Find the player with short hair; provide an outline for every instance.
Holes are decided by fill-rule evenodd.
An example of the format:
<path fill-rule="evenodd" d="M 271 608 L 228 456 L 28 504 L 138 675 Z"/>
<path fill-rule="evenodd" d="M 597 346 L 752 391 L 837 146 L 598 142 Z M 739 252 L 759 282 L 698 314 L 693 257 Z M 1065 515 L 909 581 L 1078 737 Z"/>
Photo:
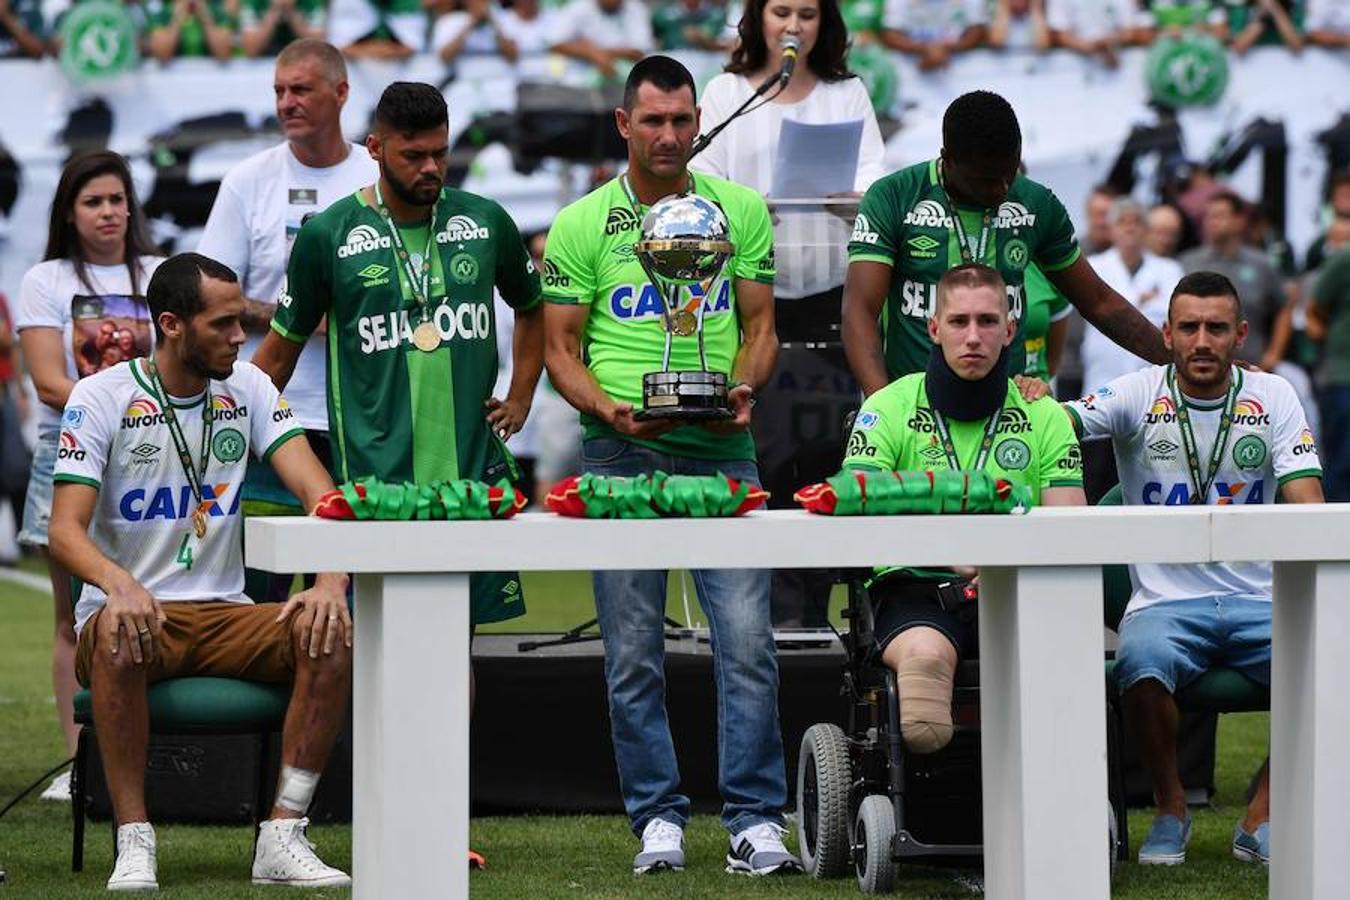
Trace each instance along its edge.
<path fill-rule="evenodd" d="M 337 478 L 345 481 L 370 476 L 393 482 L 474 479 L 490 482 L 518 478 L 515 462 L 503 442 L 524 424 L 542 367 L 543 339 L 539 279 L 513 220 L 497 202 L 444 185 L 449 150 L 447 106 L 442 95 L 431 85 L 397 81 L 383 91 L 366 148 L 381 170 L 378 181 L 336 202 L 303 226 L 292 249 L 286 288 L 268 334 L 254 360 L 281 387 L 288 383 L 303 344 L 326 317 L 329 413 Z M 520 577 L 513 573 L 475 573 L 471 578 L 474 624 L 496 621 L 524 614 Z M 507 397 L 491 396 L 498 370 L 493 288 L 515 312 L 513 376 Z"/>
<path fill-rule="evenodd" d="M 963 264 L 947 271 L 938 282 L 935 313 L 927 322 L 931 350 L 924 371 L 903 376 L 868 397 L 854 420 L 843 467 L 876 471 L 953 470 L 981 471 L 1026 484 L 1040 505 L 1084 505 L 1080 452 L 1069 419 L 1050 396 L 1029 403 L 1010 379 L 1009 349 L 1018 326 L 1010 317 L 1006 285 L 996 270 L 979 264 Z M 869 589 L 877 604 L 875 631 L 882 661 L 897 673 L 903 739 L 913 752 L 926 753 L 942 749 L 953 737 L 951 706 L 953 682 L 959 659 L 976 655 L 975 602 L 960 602 L 974 570 L 907 569 L 884 571 Z"/>
<path fill-rule="evenodd" d="M 364 146 L 348 142 L 342 134 L 340 116 L 349 94 L 347 68 L 339 50 L 321 40 L 301 39 L 288 44 L 276 59 L 273 82 L 277 118 L 286 140 L 231 167 L 222 181 L 197 248 L 200 253 L 223 263 L 237 273 L 247 303 L 243 322 L 247 335 L 242 358 L 252 358 L 266 335 L 283 288 L 291 247 L 304 221 L 378 177 L 378 169 Z M 316 333 L 305 342 L 287 391 L 296 418 L 318 458 L 331 468 L 324 338 Z M 296 498 L 286 491 L 270 467 L 254 461 L 246 479 L 243 496 L 245 515 L 304 514 Z M 290 573 L 267 576 L 266 600 L 285 600 L 294 577 Z"/>
<path fill-rule="evenodd" d="M 1217 272 L 1195 272 L 1183 277 L 1172 292 L 1163 333 L 1173 362 L 1124 375 L 1066 406 L 1083 437 L 1112 437 L 1125 504 L 1176 506 L 1274 503 L 1278 492 L 1286 502 L 1323 502 L 1318 450 L 1295 392 L 1282 377 L 1233 365 L 1248 329 L 1233 282 Z M 1119 628 L 1120 641 L 1115 672 L 1131 732 L 1138 737 L 1143 760 L 1152 777 L 1158 813 L 1139 851 L 1139 863 L 1175 865 L 1183 862 L 1191 825 L 1176 760 L 1178 713 L 1174 693 L 1220 662 L 1267 686 L 1270 680 L 1272 567 L 1268 561 L 1196 564 L 1141 564 L 1130 566 L 1135 589 Z M 1233 854 L 1246 861 L 1269 862 L 1269 774 L 1264 768 L 1244 817 L 1234 829 Z"/>
<path fill-rule="evenodd" d="M 628 170 L 560 211 L 549 233 L 544 264 L 548 366 L 551 382 L 580 413 L 584 429 L 583 470 L 600 475 L 629 476 L 660 470 L 671 474 L 724 475 L 757 485 L 759 480 L 749 428 L 754 393 L 772 373 L 778 347 L 773 318 L 774 265 L 771 222 L 763 198 L 745 187 L 687 169 L 688 152 L 700 126 L 693 79 L 683 64 L 655 55 L 633 66 L 615 122 L 628 145 Z M 801 869 L 782 843 L 786 780 L 777 706 L 778 672 L 770 620 L 767 570 L 695 570 L 693 579 L 712 631 L 718 696 L 719 782 L 724 801 L 721 821 L 732 835 L 728 871 L 762 874 Z M 635 873 L 684 868 L 683 831 L 689 816 L 689 798 L 679 793 L 679 771 L 665 710 L 663 667 L 666 572 L 609 571 L 594 573 L 595 600 L 604 646 L 614 747 L 626 811 L 643 847 L 634 860 Z M 646 210 L 660 198 L 679 192 L 695 193 L 718 204 L 726 215 L 734 252 L 721 277 L 702 294 L 686 293 L 682 314 L 702 303 L 703 340 L 709 369 L 729 375 L 731 420 L 705 425 L 634 419 L 641 405 L 643 374 L 662 369 L 663 301 L 632 251 Z M 700 368 L 697 341 L 676 338 L 671 347 L 671 370 Z"/>
<path fill-rule="evenodd" d="M 83 379 L 74 386 L 63 416 L 50 535 L 52 553 L 84 584 L 76 609 L 77 676 L 91 690 L 101 756 L 117 826 L 117 859 L 108 890 L 157 890 L 155 833 L 147 818 L 144 791 L 149 724 L 146 685 L 165 679 L 194 675 L 294 684 L 283 730 L 282 766 L 275 803 L 258 836 L 252 872 L 254 883 L 315 887 L 348 885 L 349 877 L 319 860 L 306 836 L 306 811 L 346 713 L 350 694 L 352 627 L 345 599 L 346 575 L 321 573 L 313 589 L 296 594 L 284 606 L 256 605 L 244 594 L 239 496 L 250 454 L 270 462 L 290 489 L 311 509 L 333 483 L 301 435 L 292 412 L 266 375 L 248 363 L 235 363 L 245 336 L 240 324 L 245 302 L 231 270 L 199 254 L 181 254 L 163 263 L 151 278 L 147 298 L 156 335 L 156 351 Z"/>
<path fill-rule="evenodd" d="M 850 261 L 844 293 L 842 334 L 851 369 L 868 396 L 902 375 L 924 369 L 930 352 L 926 323 L 935 309 L 937 284 L 945 270 L 962 263 L 982 263 L 997 270 L 1007 286 L 1012 318 L 1018 324 L 1010 350 L 1012 372 L 1024 371 L 1023 322 L 1025 315 L 1024 272 L 1033 262 L 1085 317 L 1113 340 L 1145 360 L 1166 359 L 1158 330 L 1099 278 L 1082 256 L 1066 209 L 1047 187 L 1018 174 L 1023 140 L 1015 113 L 1006 100 L 990 91 L 973 91 L 954 100 L 943 117 L 943 146 L 939 158 L 905 168 L 873 183 L 863 198 L 848 249 Z"/>

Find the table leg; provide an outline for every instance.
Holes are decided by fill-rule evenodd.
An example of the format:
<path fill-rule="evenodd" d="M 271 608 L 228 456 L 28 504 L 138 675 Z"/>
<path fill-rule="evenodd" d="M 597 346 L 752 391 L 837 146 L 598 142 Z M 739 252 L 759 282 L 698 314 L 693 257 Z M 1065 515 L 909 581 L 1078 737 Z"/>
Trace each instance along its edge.
<path fill-rule="evenodd" d="M 464 900 L 468 897 L 469 671 L 469 577 L 461 574 L 357 575 L 356 588 L 354 684 L 353 873 L 355 899 L 431 897 Z"/>
<path fill-rule="evenodd" d="M 1273 648 L 1271 710 L 1271 831 L 1270 900 L 1329 900 L 1346 896 L 1344 867 L 1350 823 L 1350 757 L 1350 706 L 1346 698 L 1350 685 L 1350 656 L 1343 645 L 1350 628 L 1350 562 L 1284 563 L 1274 563 Z"/>
<path fill-rule="evenodd" d="M 979 608 L 985 890 L 988 900 L 1040 900 L 1071 897 L 1077 900 L 1106 900 L 1109 896 L 1106 737 L 1103 667 L 1104 652 L 1101 573 L 1097 566 L 981 569 Z"/>

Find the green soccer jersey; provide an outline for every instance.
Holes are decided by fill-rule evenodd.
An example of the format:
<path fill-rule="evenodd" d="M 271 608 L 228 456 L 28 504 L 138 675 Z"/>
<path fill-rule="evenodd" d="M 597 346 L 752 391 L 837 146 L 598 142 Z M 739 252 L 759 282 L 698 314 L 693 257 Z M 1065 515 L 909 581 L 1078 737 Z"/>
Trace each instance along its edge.
<path fill-rule="evenodd" d="M 492 482 L 515 475 L 514 460 L 486 422 L 484 404 L 494 388 L 498 366 L 493 286 L 514 310 L 530 310 L 539 303 L 540 281 L 512 219 L 497 203 L 473 194 L 446 188 L 438 201 L 431 267 L 430 302 L 442 345 L 431 353 L 416 349 L 410 341 L 421 314 L 384 218 L 358 192 L 331 205 L 300 228 L 290 257 L 286 284 L 271 327 L 288 341 L 303 342 L 327 315 L 329 414 L 336 470 L 343 481 L 369 476 L 396 482 L 468 478 Z M 512 616 L 511 603 L 521 611 L 518 578 L 499 578 L 503 608 L 487 609 L 480 578 L 475 576 L 474 621 L 481 622 Z M 428 223 L 399 229 L 416 271 L 427 243 Z"/>
<path fill-rule="evenodd" d="M 1064 318 L 1071 307 L 1067 299 L 1041 272 L 1033 262 L 1026 268 L 1024 288 L 1026 300 L 1026 311 L 1022 328 L 1024 335 L 1025 359 L 1024 374 L 1048 381 L 1051 377 L 1048 361 L 1048 338 L 1052 324 Z"/>
<path fill-rule="evenodd" d="M 975 469 L 989 420 L 971 421 L 945 420 L 960 466 L 950 466 L 926 392 L 924 372 L 903 376 L 869 397 L 858 412 L 847 446 L 844 468 L 896 471 L 959 469 Z M 995 476 L 1025 483 L 1031 489 L 1034 501 L 1039 502 L 1041 490 L 1051 487 L 1082 487 L 1081 451 L 1066 411 L 1050 396 L 1027 404 L 1011 380 L 983 470 Z"/>
<path fill-rule="evenodd" d="M 551 303 L 587 305 L 589 310 L 583 336 L 583 358 L 602 390 L 613 400 L 642 408 L 642 381 L 645 373 L 661 370 L 665 333 L 661 312 L 664 301 L 648 280 L 633 251 L 645 206 L 635 213 L 617 177 L 560 211 L 550 231 L 544 263 L 544 298 Z M 703 331 L 708 370 L 730 374 L 741 340 L 734 283 L 737 278 L 772 284 L 775 274 L 772 225 L 763 198 L 748 188 L 701 173 L 694 179 L 694 191 L 720 205 L 728 220 L 734 253 L 720 277 L 701 300 L 704 306 Z M 697 425 L 682 426 L 653 441 L 638 441 L 618 435 L 601 421 L 582 415 L 585 437 L 615 437 L 674 455 L 713 460 L 754 459 L 754 443 L 749 433 L 719 435 Z M 670 370 L 694 370 L 700 367 L 696 338 L 674 336 L 670 360 Z M 682 294 L 682 306 L 701 302 L 697 287 Z"/>
<path fill-rule="evenodd" d="M 939 179 L 937 160 L 908 167 L 876 181 L 863 197 L 848 248 L 850 261 L 875 261 L 892 267 L 891 285 L 881 315 L 884 354 L 890 379 L 925 369 L 932 344 L 925 325 L 936 309 L 936 285 L 945 271 L 961 263 L 962 258 L 946 195 Z M 1068 214 L 1051 190 L 1020 175 L 1014 180 L 1006 200 L 990 216 L 991 232 L 980 261 L 998 270 L 1007 285 L 1012 314 L 1020 326 L 1011 348 L 1009 372 L 1021 372 L 1024 367 L 1024 272 L 1033 261 L 1047 274 L 1069 268 L 1081 255 Z M 973 254 L 977 253 L 985 210 L 957 208 Z"/>
<path fill-rule="evenodd" d="M 176 57 L 203 57 L 211 54 L 207 41 L 205 27 L 196 16 L 189 16 L 181 25 Z M 172 22 L 174 7 L 171 0 L 152 0 L 147 5 L 147 30 L 152 31 L 169 26 Z M 214 23 L 233 32 L 238 29 L 238 19 L 229 5 L 219 0 L 206 0 Z"/>

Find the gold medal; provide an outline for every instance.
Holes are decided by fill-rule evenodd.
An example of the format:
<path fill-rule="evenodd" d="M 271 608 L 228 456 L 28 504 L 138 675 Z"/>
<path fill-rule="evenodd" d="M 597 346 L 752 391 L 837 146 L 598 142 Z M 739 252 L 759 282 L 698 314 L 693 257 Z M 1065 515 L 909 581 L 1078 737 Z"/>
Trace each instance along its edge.
<path fill-rule="evenodd" d="M 201 503 L 191 512 L 191 519 L 194 531 L 199 540 L 205 537 L 207 529 L 207 509 L 205 503 Z"/>
<path fill-rule="evenodd" d="M 412 343 L 420 350 L 424 352 L 433 352 L 441 346 L 441 337 L 438 330 L 433 322 L 428 319 L 419 323 L 412 332 Z"/>
<path fill-rule="evenodd" d="M 673 314 L 670 321 L 670 331 L 679 336 L 686 337 L 694 334 L 697 329 L 697 319 L 693 313 L 682 309 Z"/>

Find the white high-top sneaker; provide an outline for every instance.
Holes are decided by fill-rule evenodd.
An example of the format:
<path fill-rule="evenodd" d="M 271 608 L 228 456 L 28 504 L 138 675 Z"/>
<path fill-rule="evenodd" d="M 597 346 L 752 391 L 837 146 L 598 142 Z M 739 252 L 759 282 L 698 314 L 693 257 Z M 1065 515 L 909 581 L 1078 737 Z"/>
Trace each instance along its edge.
<path fill-rule="evenodd" d="M 117 830 L 117 858 L 113 872 L 106 885 L 108 891 L 158 891 L 156 872 L 156 842 L 154 830 L 148 822 L 137 822 L 120 825 Z"/>
<path fill-rule="evenodd" d="M 316 855 L 314 846 L 307 837 L 308 818 L 293 819 L 276 819 L 263 822 L 258 837 L 251 879 L 256 884 L 277 884 L 298 887 L 338 887 L 351 885 L 351 878 L 341 871 L 325 864 Z"/>

